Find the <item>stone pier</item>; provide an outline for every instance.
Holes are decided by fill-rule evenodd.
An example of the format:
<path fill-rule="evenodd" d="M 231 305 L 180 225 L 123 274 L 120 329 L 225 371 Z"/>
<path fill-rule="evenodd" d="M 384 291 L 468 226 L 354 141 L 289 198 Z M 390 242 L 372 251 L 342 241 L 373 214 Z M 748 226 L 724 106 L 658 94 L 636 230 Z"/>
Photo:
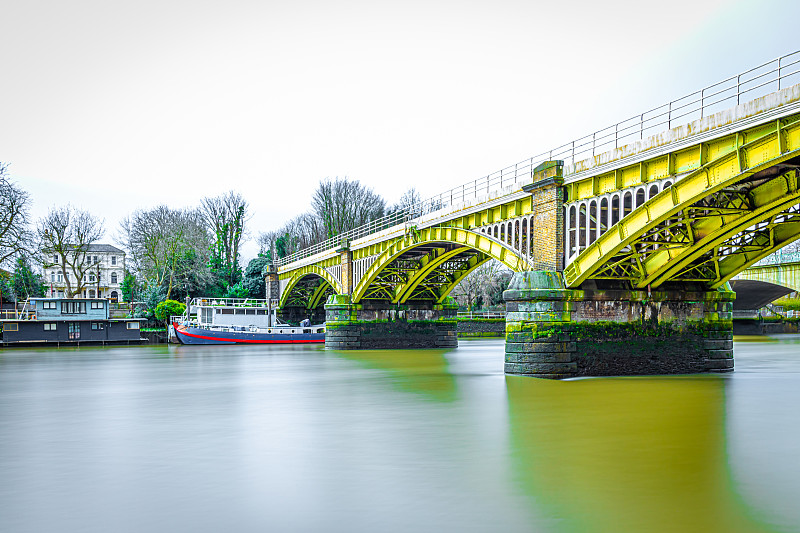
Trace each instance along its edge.
<path fill-rule="evenodd" d="M 732 328 L 732 305 L 735 295 L 729 288 L 707 291 L 697 286 L 674 287 L 670 290 L 646 291 L 611 288 L 598 289 L 596 280 L 587 282 L 578 290 L 566 289 L 560 272 L 550 271 L 516 272 L 504 297 L 507 309 L 506 318 L 505 373 L 556 379 L 585 376 L 705 373 L 733 371 Z"/>
<path fill-rule="evenodd" d="M 438 348 L 451 348 L 457 346 L 456 323 L 457 306 L 451 300 L 443 304 L 430 304 L 422 301 L 416 304 L 398 305 L 381 302 L 366 301 L 356 304 L 351 303 L 349 295 L 331 295 L 325 304 L 326 318 L 326 329 L 325 346 L 329 349 L 369 349 Z"/>

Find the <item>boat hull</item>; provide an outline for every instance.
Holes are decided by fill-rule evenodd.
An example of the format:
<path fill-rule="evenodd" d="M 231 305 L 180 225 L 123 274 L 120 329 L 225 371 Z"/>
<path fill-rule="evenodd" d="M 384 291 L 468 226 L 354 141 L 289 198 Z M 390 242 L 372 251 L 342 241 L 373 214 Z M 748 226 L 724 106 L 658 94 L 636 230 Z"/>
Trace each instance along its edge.
<path fill-rule="evenodd" d="M 294 333 L 274 332 L 270 333 L 242 331 L 221 331 L 184 325 L 173 323 L 175 334 L 181 344 L 193 345 L 200 344 L 204 345 L 215 344 L 299 344 L 324 343 L 325 333 L 302 333 L 303 328 L 293 328 L 301 331 L 300 333 Z"/>

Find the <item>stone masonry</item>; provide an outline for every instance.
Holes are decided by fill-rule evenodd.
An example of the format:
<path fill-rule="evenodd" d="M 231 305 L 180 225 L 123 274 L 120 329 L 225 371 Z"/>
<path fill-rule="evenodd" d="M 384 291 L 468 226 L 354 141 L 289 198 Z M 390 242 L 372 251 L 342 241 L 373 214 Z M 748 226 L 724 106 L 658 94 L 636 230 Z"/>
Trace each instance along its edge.
<path fill-rule="evenodd" d="M 358 349 L 411 348 L 451 348 L 457 346 L 456 323 L 457 306 L 452 303 L 437 305 L 421 302 L 416 305 L 394 305 L 387 307 L 385 303 L 367 301 L 357 304 L 351 304 L 349 295 L 331 295 L 325 304 L 326 316 L 326 348 L 343 350 Z"/>
<path fill-rule="evenodd" d="M 732 331 L 732 304 L 735 294 L 727 288 L 715 291 L 679 290 L 653 292 L 626 290 L 566 289 L 559 272 L 535 271 L 515 274 L 508 290 L 504 292 L 507 308 L 505 372 L 512 374 L 523 374 L 556 379 L 581 376 L 723 372 L 733 370 Z"/>

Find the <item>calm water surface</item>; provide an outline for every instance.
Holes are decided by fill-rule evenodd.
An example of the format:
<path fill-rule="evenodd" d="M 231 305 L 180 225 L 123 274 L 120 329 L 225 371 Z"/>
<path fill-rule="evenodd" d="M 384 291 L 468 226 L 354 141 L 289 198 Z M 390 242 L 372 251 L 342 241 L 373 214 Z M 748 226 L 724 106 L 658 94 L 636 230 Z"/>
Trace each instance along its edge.
<path fill-rule="evenodd" d="M 0 532 L 439 531 L 566 532 L 775 532 L 800 530 L 800 336 L 740 339 L 735 343 L 736 373 L 725 375 L 585 379 L 557 382 L 503 375 L 503 340 L 462 340 L 455 350 L 332 352 L 319 347 L 157 346 L 47 350 L 7 350 L 0 353 Z"/>

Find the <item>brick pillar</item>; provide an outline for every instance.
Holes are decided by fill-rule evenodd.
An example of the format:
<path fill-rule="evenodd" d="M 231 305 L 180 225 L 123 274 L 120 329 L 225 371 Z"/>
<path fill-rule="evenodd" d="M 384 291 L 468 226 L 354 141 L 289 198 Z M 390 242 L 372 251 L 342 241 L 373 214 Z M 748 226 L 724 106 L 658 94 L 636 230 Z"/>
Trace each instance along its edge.
<path fill-rule="evenodd" d="M 340 254 L 341 262 L 341 272 L 342 294 L 352 295 L 353 283 L 352 253 L 349 247 L 349 243 L 344 242 L 342 246 L 336 250 Z"/>
<path fill-rule="evenodd" d="M 267 263 L 262 271 L 262 275 L 264 276 L 266 289 L 265 293 L 265 297 L 270 303 L 273 308 L 277 307 L 280 298 L 279 289 L 279 281 L 277 267 L 271 263 Z"/>
<path fill-rule="evenodd" d="M 564 245 L 565 225 L 563 203 L 564 196 L 563 187 L 563 161 L 546 161 L 534 168 L 533 182 L 523 187 L 524 191 L 531 193 L 532 199 L 533 221 L 531 225 L 531 258 L 535 270 L 563 272 L 564 266 Z"/>
<path fill-rule="evenodd" d="M 269 263 L 261 270 L 265 280 L 265 296 L 267 303 L 270 316 L 268 318 L 270 326 L 273 324 L 273 318 L 272 313 L 278 309 L 280 298 L 280 289 L 277 268 L 274 264 Z"/>

